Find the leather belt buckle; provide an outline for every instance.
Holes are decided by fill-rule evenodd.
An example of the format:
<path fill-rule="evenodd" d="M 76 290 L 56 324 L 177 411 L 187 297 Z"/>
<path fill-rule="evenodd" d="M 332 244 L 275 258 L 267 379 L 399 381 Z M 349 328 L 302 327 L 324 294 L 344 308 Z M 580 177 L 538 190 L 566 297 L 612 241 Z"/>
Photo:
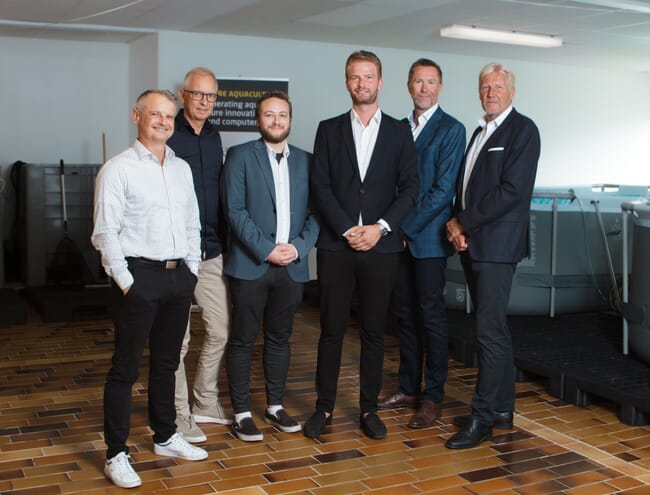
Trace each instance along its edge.
<path fill-rule="evenodd" d="M 178 265 L 178 261 L 174 260 L 170 260 L 172 261 L 166 261 L 165 264 L 165 269 L 176 269 Z"/>

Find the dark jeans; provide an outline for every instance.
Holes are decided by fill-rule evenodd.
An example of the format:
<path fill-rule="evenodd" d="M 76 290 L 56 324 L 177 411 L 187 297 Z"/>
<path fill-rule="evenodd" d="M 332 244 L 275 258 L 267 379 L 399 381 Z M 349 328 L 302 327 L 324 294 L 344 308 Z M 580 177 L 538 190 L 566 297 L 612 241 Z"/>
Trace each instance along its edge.
<path fill-rule="evenodd" d="M 393 299 L 399 331 L 400 359 L 399 372 L 399 387 L 402 392 L 411 396 L 420 396 L 424 400 L 442 403 L 444 399 L 444 386 L 446 381 L 448 365 L 448 328 L 444 298 L 445 274 L 447 257 L 415 259 L 407 250 L 401 254 L 398 274 Z M 420 393 L 424 365 L 424 393 Z"/>
<path fill-rule="evenodd" d="M 230 293 L 232 304 L 231 320 L 232 327 L 228 342 L 226 366 L 233 409 L 236 414 L 251 410 L 249 398 L 250 390 L 249 386 L 253 347 L 260 328 L 263 324 L 264 339 L 263 356 L 267 405 L 282 405 L 290 359 L 290 339 L 295 311 L 302 300 L 303 284 L 292 280 L 286 267 L 270 266 L 267 272 L 257 280 L 230 279 Z"/>
<path fill-rule="evenodd" d="M 335 404 L 344 334 L 349 320 L 353 291 L 356 283 L 359 302 L 361 352 L 360 359 L 360 408 L 362 413 L 375 412 L 377 408 L 377 399 L 382 383 L 384 347 L 384 331 L 400 253 L 383 254 L 374 252 L 330 251 L 319 249 L 317 253 L 318 280 L 320 289 L 321 331 L 318 347 L 316 386 L 318 397 L 316 403 L 316 411 L 332 412 Z"/>
<path fill-rule="evenodd" d="M 473 261 L 466 255 L 461 255 L 461 261 L 475 310 L 478 351 L 478 379 L 472 399 L 472 414 L 480 423 L 492 425 L 495 411 L 510 412 L 514 410 L 515 396 L 515 370 L 511 335 L 507 323 L 507 309 L 516 263 L 494 263 Z"/>
<path fill-rule="evenodd" d="M 174 405 L 175 371 L 178 366 L 181 345 L 187 323 L 196 278 L 184 264 L 174 270 L 167 270 L 159 266 L 134 263 L 128 266 L 135 280 L 127 294 L 123 295 L 120 289 L 116 287 L 118 301 L 115 322 L 115 346 L 111 368 L 107 376 L 104 392 L 104 423 L 105 441 L 108 447 L 107 458 L 111 458 L 123 451 L 128 452 L 126 444 L 130 428 L 131 397 L 132 387 L 139 375 L 141 357 L 148 339 L 150 353 L 149 362 L 148 397 L 149 423 L 154 432 L 153 440 L 157 443 L 164 442 L 174 434 L 176 414 Z"/>

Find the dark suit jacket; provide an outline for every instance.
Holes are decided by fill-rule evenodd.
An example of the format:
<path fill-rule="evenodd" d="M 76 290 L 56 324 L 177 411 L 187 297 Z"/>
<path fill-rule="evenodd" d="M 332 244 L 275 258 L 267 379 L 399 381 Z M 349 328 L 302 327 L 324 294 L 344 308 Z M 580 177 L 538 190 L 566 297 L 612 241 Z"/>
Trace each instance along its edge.
<path fill-rule="evenodd" d="M 532 120 L 513 109 L 484 145 L 478 156 L 466 190 L 466 209 L 461 211 L 462 178 L 464 173 L 465 163 L 458 180 L 456 207 L 456 215 L 468 238 L 468 253 L 473 261 L 515 263 L 529 255 L 529 238 L 530 204 L 540 152 L 540 138 L 538 129 Z M 468 151 L 480 131 L 480 126 L 470 140 Z"/>
<path fill-rule="evenodd" d="M 276 203 L 274 182 L 265 143 L 261 139 L 232 147 L 228 151 L 222 176 L 221 188 L 225 211 L 231 230 L 229 254 L 226 258 L 224 271 L 227 275 L 244 280 L 256 280 L 265 274 L 269 266 L 265 259 L 275 247 L 276 223 Z M 298 282 L 307 282 L 309 278 L 307 255 L 314 245 L 318 236 L 319 227 L 315 217 L 309 210 L 309 182 L 310 154 L 290 145 L 288 158 L 290 189 L 290 225 L 289 242 L 295 246 L 299 255 L 298 259 L 289 265 L 287 269 L 292 279 Z"/>
<path fill-rule="evenodd" d="M 419 134 L 415 142 L 420 182 L 419 193 L 416 206 L 407 216 L 402 224 L 402 231 L 408 239 L 408 249 L 415 258 L 445 257 L 454 253 L 453 246 L 447 241 L 445 225 L 451 216 L 457 178 L 462 163 L 466 139 L 466 131 L 462 124 L 438 107 Z"/>
<path fill-rule="evenodd" d="M 403 249 L 400 231 L 402 221 L 414 205 L 417 197 L 418 181 L 415 148 L 411 132 L 407 124 L 383 113 L 377 139 L 366 175 L 363 182 L 360 177 L 352 131 L 350 111 L 339 116 L 321 122 L 317 131 L 314 148 L 314 161 L 311 178 L 311 189 L 313 204 L 320 217 L 321 231 L 317 245 L 319 249 L 336 250 L 350 249 L 342 234 L 357 224 L 360 211 L 365 225 L 375 224 L 382 217 L 389 225 L 393 233 L 383 237 L 373 249 L 381 253 L 399 252 Z"/>

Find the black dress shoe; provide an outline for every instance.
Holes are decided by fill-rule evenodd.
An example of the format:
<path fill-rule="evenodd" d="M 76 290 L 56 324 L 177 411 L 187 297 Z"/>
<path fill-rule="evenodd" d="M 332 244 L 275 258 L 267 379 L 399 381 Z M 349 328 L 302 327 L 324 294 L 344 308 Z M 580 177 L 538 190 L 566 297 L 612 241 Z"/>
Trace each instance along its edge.
<path fill-rule="evenodd" d="M 316 438 L 320 436 L 324 431 L 326 426 L 332 423 L 332 413 L 328 416 L 325 412 L 321 411 L 315 411 L 309 419 L 305 422 L 303 430 L 304 436 L 311 438 Z"/>
<path fill-rule="evenodd" d="M 363 413 L 360 417 L 360 424 L 361 428 L 365 435 L 372 439 L 382 439 L 386 437 L 386 428 L 384 424 L 376 413 L 370 412 L 364 416 Z"/>
<path fill-rule="evenodd" d="M 492 428 L 488 425 L 480 424 L 473 416 L 465 426 L 445 443 L 445 446 L 450 449 L 466 449 L 474 447 L 478 445 L 484 441 L 489 440 L 492 436 Z"/>
<path fill-rule="evenodd" d="M 513 417 L 513 412 L 494 412 L 494 419 L 493 428 L 498 429 L 502 429 L 509 430 L 514 428 Z M 465 427 L 469 421 L 471 417 L 469 414 L 464 416 L 457 416 L 453 418 L 453 424 L 461 428 Z"/>

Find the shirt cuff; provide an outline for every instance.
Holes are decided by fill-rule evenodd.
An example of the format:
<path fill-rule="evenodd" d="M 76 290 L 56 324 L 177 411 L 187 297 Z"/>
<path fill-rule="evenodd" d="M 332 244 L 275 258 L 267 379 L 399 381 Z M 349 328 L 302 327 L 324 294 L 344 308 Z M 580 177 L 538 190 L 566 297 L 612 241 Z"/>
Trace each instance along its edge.
<path fill-rule="evenodd" d="M 393 232 L 392 231 L 389 224 L 382 218 L 381 218 L 376 222 L 386 228 L 389 232 Z"/>
<path fill-rule="evenodd" d="M 124 290 L 125 289 L 133 284 L 134 280 L 133 276 L 130 271 L 127 269 L 117 274 L 113 274 L 113 279 L 120 289 Z"/>

